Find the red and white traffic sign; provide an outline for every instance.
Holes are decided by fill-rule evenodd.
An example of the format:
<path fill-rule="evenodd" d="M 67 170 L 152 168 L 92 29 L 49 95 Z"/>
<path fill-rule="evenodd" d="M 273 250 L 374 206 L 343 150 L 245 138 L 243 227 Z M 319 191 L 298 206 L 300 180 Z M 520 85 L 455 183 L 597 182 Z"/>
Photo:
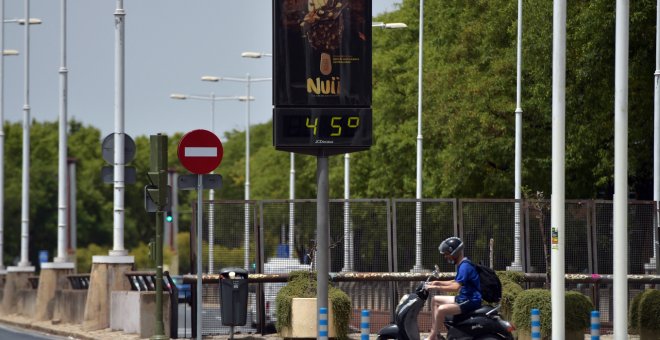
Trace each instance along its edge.
<path fill-rule="evenodd" d="M 186 169 L 195 174 L 206 174 L 211 172 L 217 168 L 220 164 L 223 156 L 223 147 L 221 142 L 215 134 L 207 130 L 200 129 L 193 130 L 185 134 L 179 143 L 177 151 L 179 160 Z"/>

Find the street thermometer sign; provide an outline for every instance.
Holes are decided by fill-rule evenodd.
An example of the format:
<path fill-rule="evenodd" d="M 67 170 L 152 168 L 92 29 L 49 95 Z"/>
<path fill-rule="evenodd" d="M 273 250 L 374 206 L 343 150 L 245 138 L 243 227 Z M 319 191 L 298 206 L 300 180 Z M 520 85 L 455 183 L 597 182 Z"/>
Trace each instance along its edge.
<path fill-rule="evenodd" d="M 193 130 L 185 134 L 179 143 L 177 152 L 180 162 L 186 169 L 195 174 L 206 174 L 212 172 L 220 165 L 223 155 L 223 147 L 221 142 L 215 134 L 207 130 L 200 129 Z"/>

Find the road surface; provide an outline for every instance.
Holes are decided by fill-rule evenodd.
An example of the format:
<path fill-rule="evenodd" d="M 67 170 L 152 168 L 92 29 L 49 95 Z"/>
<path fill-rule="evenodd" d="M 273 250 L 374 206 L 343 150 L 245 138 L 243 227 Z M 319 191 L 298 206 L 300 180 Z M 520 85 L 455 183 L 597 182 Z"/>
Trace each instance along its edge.
<path fill-rule="evenodd" d="M 8 326 L 0 324 L 0 339 L 25 340 L 31 340 L 58 339 L 63 340 L 67 338 L 55 336 L 18 328 Z"/>

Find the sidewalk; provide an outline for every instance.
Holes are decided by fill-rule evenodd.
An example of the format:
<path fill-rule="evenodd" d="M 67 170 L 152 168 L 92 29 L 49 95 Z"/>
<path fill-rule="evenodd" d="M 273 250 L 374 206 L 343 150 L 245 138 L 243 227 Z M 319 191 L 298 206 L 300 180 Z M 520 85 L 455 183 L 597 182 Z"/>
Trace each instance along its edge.
<path fill-rule="evenodd" d="M 82 330 L 82 326 L 78 324 L 55 324 L 51 321 L 41 321 L 37 322 L 23 316 L 14 314 L 12 315 L 0 315 L 0 323 L 16 327 L 29 329 L 49 334 L 67 337 L 73 340 L 136 340 L 141 338 L 136 334 L 128 334 L 121 331 L 114 331 L 107 329 L 96 331 L 86 331 Z M 255 340 L 268 340 L 283 339 L 277 334 L 266 334 L 268 335 L 239 333 L 234 335 L 234 339 Z M 211 339 L 215 340 L 224 339 L 229 339 L 228 335 L 220 336 L 204 336 L 205 340 Z M 354 333 L 349 335 L 350 339 L 360 340 L 360 333 Z M 376 334 L 372 334 L 369 339 L 376 339 Z"/>
<path fill-rule="evenodd" d="M 52 321 L 34 321 L 26 317 L 15 314 L 10 315 L 0 315 L 0 323 L 16 327 L 30 329 L 44 333 L 67 337 L 71 339 L 88 340 L 136 340 L 141 338 L 136 334 L 129 334 L 119 331 L 113 331 L 109 329 L 94 331 L 83 331 L 82 326 L 78 324 L 53 323 Z"/>
<path fill-rule="evenodd" d="M 121 331 L 113 331 L 109 329 L 94 331 L 84 331 L 81 325 L 77 324 L 72 324 L 54 323 L 51 321 L 43 321 L 35 322 L 25 316 L 15 315 L 0 315 L 0 323 L 22 328 L 30 329 L 45 333 L 81 340 L 136 340 L 141 338 L 136 334 L 128 334 Z M 266 335 L 256 334 L 235 334 L 233 338 L 248 340 L 268 340 L 283 339 L 277 334 L 270 334 Z M 229 339 L 228 335 L 205 337 L 203 339 L 212 339 L 216 340 L 223 339 Z M 360 333 L 349 334 L 350 339 L 358 340 L 360 337 Z M 613 339 L 613 335 L 601 335 L 600 339 L 605 340 Z M 369 339 L 377 339 L 376 334 L 371 334 Z M 639 339 L 639 336 L 630 336 L 629 339 Z M 585 340 L 591 339 L 591 336 L 585 334 Z M 423 334 L 419 338 L 424 339 L 428 334 Z"/>

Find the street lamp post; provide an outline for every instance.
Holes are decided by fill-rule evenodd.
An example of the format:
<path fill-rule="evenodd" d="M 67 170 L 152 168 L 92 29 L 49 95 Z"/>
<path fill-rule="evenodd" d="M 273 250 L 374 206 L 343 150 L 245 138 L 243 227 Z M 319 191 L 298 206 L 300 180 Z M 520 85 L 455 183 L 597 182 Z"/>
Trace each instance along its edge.
<path fill-rule="evenodd" d="M 255 98 L 247 96 L 216 96 L 213 92 L 209 96 L 191 95 L 174 93 L 170 95 L 170 99 L 181 100 L 194 100 L 209 101 L 211 104 L 211 130 L 215 135 L 215 102 L 217 101 L 236 100 L 249 102 Z M 214 199 L 214 189 L 209 189 L 209 200 L 211 201 L 209 204 L 209 217 L 208 221 L 209 225 L 209 254 L 208 273 L 213 274 L 214 264 L 214 207 L 213 203 Z"/>
<path fill-rule="evenodd" d="M 55 257 L 54 262 L 67 262 L 67 257 L 66 251 L 67 216 L 67 177 L 68 173 L 67 144 L 67 129 L 68 125 L 67 112 L 67 76 L 68 72 L 66 60 L 66 0 L 61 0 L 61 65 L 59 69 L 60 77 L 60 101 L 59 134 L 58 185 L 58 238 L 57 257 Z"/>
<path fill-rule="evenodd" d="M 416 212 L 415 216 L 416 228 L 415 234 L 416 244 L 416 260 L 412 271 L 422 271 L 422 205 L 421 201 L 422 197 L 422 137 L 422 107 L 423 79 L 423 41 L 424 19 L 424 0 L 420 0 L 419 18 L 419 40 L 418 47 L 419 51 L 418 62 L 418 120 L 416 144 Z"/>
<path fill-rule="evenodd" d="M 654 75 L 654 148 L 653 193 L 654 206 L 653 249 L 653 256 L 651 260 L 651 265 L 650 269 L 655 268 L 655 273 L 660 275 L 660 259 L 657 258 L 660 254 L 660 207 L 659 203 L 660 199 L 660 0 L 657 2 L 656 25 L 656 65 Z"/>
<path fill-rule="evenodd" d="M 518 0 L 518 14 L 517 37 L 517 85 L 516 98 L 515 121 L 515 164 L 514 187 L 514 199 L 516 200 L 514 210 L 514 262 L 506 269 L 516 271 L 522 271 L 521 244 L 521 210 L 520 212 L 522 157 L 522 115 L 523 111 L 521 107 L 521 78 L 522 56 L 522 0 Z"/>
<path fill-rule="evenodd" d="M 23 19 L 7 20 L 3 20 L 3 22 L 15 22 L 25 25 L 25 54 L 24 77 L 23 136 L 22 159 L 22 203 L 21 226 L 21 256 L 18 266 L 28 271 L 33 271 L 34 267 L 30 266 L 28 248 L 29 250 L 29 191 L 30 181 L 29 177 L 30 161 L 29 153 L 30 147 L 30 116 L 29 93 L 29 72 L 30 38 L 30 28 L 31 24 L 40 24 L 42 20 L 30 18 L 29 12 L 30 8 L 30 4 L 29 0 L 25 0 L 25 18 L 29 18 L 28 20 Z"/>
<path fill-rule="evenodd" d="M 373 22 L 371 27 L 375 27 L 383 29 L 398 29 L 407 28 L 407 24 L 403 23 L 391 23 L 377 22 Z"/>
<path fill-rule="evenodd" d="M 249 270 L 249 216 L 250 216 L 249 212 L 250 188 L 250 134 L 249 135 L 250 128 L 250 100 L 246 100 L 247 105 L 246 107 L 247 111 L 246 116 L 246 148 L 245 193 L 245 207 L 244 218 L 245 222 L 244 239 L 245 254 L 244 259 L 244 268 Z M 248 73 L 245 78 L 224 77 L 208 76 L 203 76 L 200 80 L 215 82 L 221 81 L 244 82 L 247 86 L 247 98 L 250 98 L 250 86 L 252 82 L 258 82 L 271 81 L 273 78 L 251 78 L 250 74 Z"/>
<path fill-rule="evenodd" d="M 289 244 L 288 254 L 289 258 L 293 259 L 295 252 L 294 244 L 295 228 L 295 202 L 294 204 L 295 196 L 295 153 L 290 152 L 290 157 L 289 184 L 290 188 L 289 193 L 289 221 L 288 246 Z M 245 58 L 250 58 L 259 59 L 265 57 L 272 57 L 272 53 L 256 52 L 242 52 L 241 56 Z"/>
<path fill-rule="evenodd" d="M 252 52 L 248 51 L 246 52 L 242 52 L 241 55 L 242 57 L 249 58 L 253 58 L 258 59 L 264 57 L 272 57 L 272 55 L 271 53 L 259 52 Z"/>
<path fill-rule="evenodd" d="M 3 19 L 3 22 L 6 23 L 16 23 L 20 25 L 25 25 L 26 20 L 23 18 L 16 18 L 14 19 Z M 37 24 L 42 24 L 42 20 L 38 18 L 29 18 L 28 22 L 30 25 Z"/>
<path fill-rule="evenodd" d="M 5 270 L 3 257 L 4 249 L 3 239 L 4 237 L 4 56 L 14 56 L 18 55 L 18 51 L 14 50 L 4 50 L 4 0 L 0 0 L 0 17 L 3 21 L 3 23 L 0 27 L 0 51 L 3 51 L 0 55 L 0 273 Z"/>
<path fill-rule="evenodd" d="M 354 231 L 351 224 L 350 207 L 350 157 L 350 153 L 346 153 L 344 156 L 344 245 L 344 266 L 341 271 L 352 271 L 354 267 Z M 392 23 L 374 22 L 371 27 L 377 27 L 383 29 L 400 29 L 407 28 L 406 23 Z"/>
<path fill-rule="evenodd" d="M 115 257 L 123 257 L 129 255 L 124 246 L 125 197 L 125 95 L 125 18 L 126 14 L 123 4 L 123 0 L 117 0 L 114 14 L 115 22 L 115 71 L 114 76 L 115 81 L 114 112 L 114 164 L 113 169 L 114 173 L 113 194 L 113 249 L 109 251 L 109 255 Z"/>

